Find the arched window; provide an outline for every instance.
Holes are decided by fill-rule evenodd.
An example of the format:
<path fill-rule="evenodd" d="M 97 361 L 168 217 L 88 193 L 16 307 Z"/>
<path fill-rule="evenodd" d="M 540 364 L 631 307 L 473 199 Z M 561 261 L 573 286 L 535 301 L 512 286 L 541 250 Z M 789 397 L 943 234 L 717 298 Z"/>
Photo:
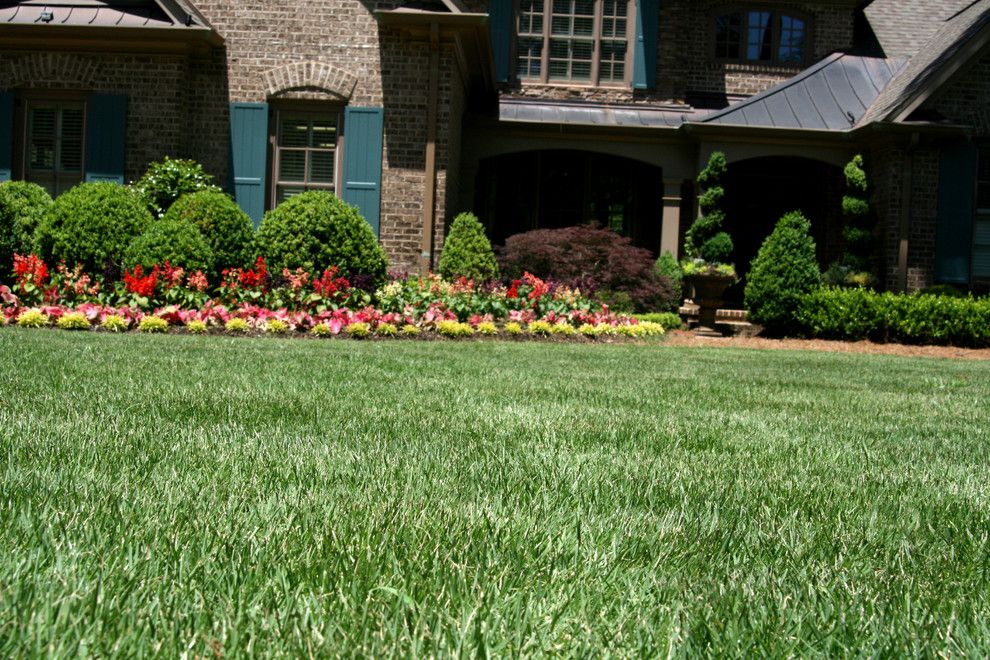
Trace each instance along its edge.
<path fill-rule="evenodd" d="M 758 63 L 788 66 L 805 64 L 807 56 L 809 21 L 806 17 L 765 9 L 737 9 L 717 16 L 715 20 L 715 56 L 720 61 Z"/>

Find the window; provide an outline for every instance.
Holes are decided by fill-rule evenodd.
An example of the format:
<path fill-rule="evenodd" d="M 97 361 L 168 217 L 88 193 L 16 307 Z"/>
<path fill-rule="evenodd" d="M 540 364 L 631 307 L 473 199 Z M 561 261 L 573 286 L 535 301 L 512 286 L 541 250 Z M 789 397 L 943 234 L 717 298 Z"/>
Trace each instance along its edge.
<path fill-rule="evenodd" d="M 42 186 L 54 197 L 82 181 L 83 169 L 84 104 L 80 102 L 40 101 L 27 101 L 25 109 L 25 120 L 24 179 Z"/>
<path fill-rule="evenodd" d="M 806 19 L 796 16 L 768 10 L 738 10 L 717 16 L 715 20 L 715 55 L 718 60 L 783 65 L 800 65 L 805 62 L 808 31 L 808 23 Z"/>
<path fill-rule="evenodd" d="M 272 207 L 294 195 L 311 190 L 336 191 L 337 149 L 340 122 L 338 110 L 325 111 L 299 110 L 291 109 L 277 110 L 274 115 L 272 142 L 273 146 Z"/>
<path fill-rule="evenodd" d="M 973 254 L 972 265 L 974 278 L 983 280 L 990 279 L 990 146 L 979 149 L 978 157 L 976 207 L 976 216 L 974 222 Z"/>
<path fill-rule="evenodd" d="M 631 50 L 629 46 L 634 25 L 632 0 L 519 0 L 516 31 L 516 75 L 518 79 L 545 82 L 570 82 L 599 85 L 621 85 L 629 81 Z"/>

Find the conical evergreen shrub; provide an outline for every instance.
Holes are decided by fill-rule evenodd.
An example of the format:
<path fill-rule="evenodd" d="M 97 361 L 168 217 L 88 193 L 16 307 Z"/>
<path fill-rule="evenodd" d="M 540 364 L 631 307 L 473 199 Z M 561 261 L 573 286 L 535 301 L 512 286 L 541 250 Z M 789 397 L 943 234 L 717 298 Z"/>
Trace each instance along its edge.
<path fill-rule="evenodd" d="M 499 278 L 499 269 L 489 240 L 482 225 L 473 213 L 460 213 L 454 220 L 445 241 L 439 265 L 440 275 L 446 279 L 465 277 L 481 283 Z"/>
<path fill-rule="evenodd" d="M 815 244 L 810 235 L 810 223 L 799 211 L 786 214 L 779 222 L 770 236 L 765 240 L 752 264 L 744 293 L 746 306 L 750 313 L 750 320 L 763 325 L 768 334 L 781 335 L 794 332 L 799 328 L 794 318 L 801 298 L 821 285 L 821 276 L 815 255 Z"/>

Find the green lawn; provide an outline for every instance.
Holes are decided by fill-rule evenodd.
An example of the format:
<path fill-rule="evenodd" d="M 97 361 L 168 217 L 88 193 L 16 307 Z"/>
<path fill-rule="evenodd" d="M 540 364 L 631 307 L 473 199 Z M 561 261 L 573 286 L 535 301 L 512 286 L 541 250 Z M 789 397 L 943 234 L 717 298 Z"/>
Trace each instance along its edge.
<path fill-rule="evenodd" d="M 604 650 L 621 655 L 987 654 L 990 648 L 990 372 L 988 363 L 815 353 L 529 343 L 316 341 L 87 334 L 5 329 L 0 338 L 0 655 L 305 655 L 592 654 Z"/>

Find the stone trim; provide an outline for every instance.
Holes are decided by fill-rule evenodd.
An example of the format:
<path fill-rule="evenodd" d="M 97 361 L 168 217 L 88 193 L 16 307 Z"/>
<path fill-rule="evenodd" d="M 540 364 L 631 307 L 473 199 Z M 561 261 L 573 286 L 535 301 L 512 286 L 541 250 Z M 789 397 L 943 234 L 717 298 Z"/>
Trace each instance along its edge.
<path fill-rule="evenodd" d="M 357 83 L 357 77 L 349 72 L 326 62 L 316 61 L 306 61 L 287 64 L 266 71 L 263 75 L 266 91 L 269 97 L 281 95 L 287 92 L 302 90 L 308 91 L 319 90 L 347 101 L 353 93 Z"/>
<path fill-rule="evenodd" d="M 94 86 L 94 82 L 100 72 L 100 64 L 96 59 L 72 53 L 35 52 L 7 60 L 6 72 L 11 88 L 43 83 L 48 85 L 55 84 L 68 88 L 86 88 Z"/>

